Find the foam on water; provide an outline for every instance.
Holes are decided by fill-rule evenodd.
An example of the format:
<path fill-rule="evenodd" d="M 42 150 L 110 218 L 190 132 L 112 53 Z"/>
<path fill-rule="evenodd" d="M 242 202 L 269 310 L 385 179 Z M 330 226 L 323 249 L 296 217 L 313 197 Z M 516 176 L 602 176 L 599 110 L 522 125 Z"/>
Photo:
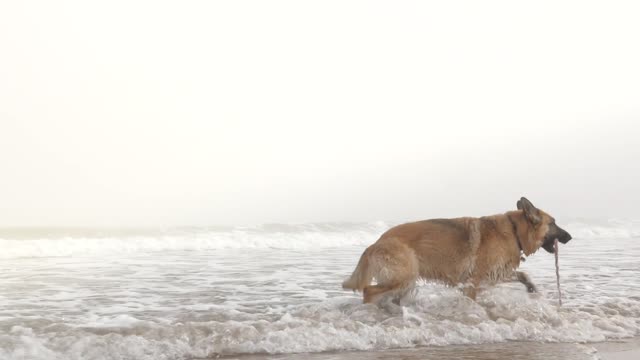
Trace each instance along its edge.
<path fill-rule="evenodd" d="M 558 309 L 553 256 L 542 252 L 528 259 L 523 267 L 540 289 L 540 294 L 527 294 L 521 284 L 504 284 L 480 293 L 477 303 L 469 300 L 457 289 L 424 283 L 402 301 L 402 308 L 389 303 L 382 307 L 361 304 L 360 296 L 340 289 L 341 280 L 352 271 L 363 249 L 386 229 L 386 224 L 307 225 L 217 230 L 206 229 L 159 235 L 146 234 L 142 242 L 128 246 L 136 236 L 35 239 L 4 239 L 0 246 L 6 250 L 0 262 L 0 359 L 185 359 L 256 353 L 283 353 L 389 349 L 462 344 L 483 344 L 509 341 L 592 342 L 640 335 L 640 243 L 635 236 L 635 223 L 610 222 L 566 226 L 575 238 L 560 251 L 564 306 Z M 83 247 L 82 241 L 96 242 Z"/>
<path fill-rule="evenodd" d="M 123 253 L 136 253 L 180 250 L 193 251 L 217 249 L 258 248 L 287 249 L 315 249 L 331 247 L 342 247 L 368 244 L 372 237 L 378 236 L 390 226 L 383 222 L 358 224 L 311 224 L 289 225 L 267 225 L 255 227 L 240 227 L 225 229 L 211 229 L 203 228 L 170 230 L 157 233 L 150 232 L 132 231 L 131 234 L 120 233 L 118 237 L 111 236 L 107 233 L 101 232 L 87 236 L 81 232 L 76 236 L 69 236 L 62 230 L 58 236 L 52 237 L 45 234 L 38 234 L 18 239 L 8 232 L 0 233 L 0 248 L 4 249 L 0 254 L 0 258 L 73 256 L 84 255 L 105 255 Z"/>
<path fill-rule="evenodd" d="M 219 229 L 199 228 L 166 230 L 161 232 L 145 231 L 120 232 L 115 237 L 104 231 L 87 234 L 77 230 L 73 237 L 62 229 L 57 229 L 56 236 L 35 232 L 29 236 L 15 236 L 7 231 L 0 231 L 0 258 L 73 256 L 90 255 L 106 255 L 124 253 L 142 253 L 179 250 L 192 251 L 219 249 L 261 248 L 282 249 L 303 249 L 308 250 L 335 247 L 365 246 L 371 243 L 392 224 L 380 221 L 371 223 L 319 224 L 282 225 L 278 224 L 250 227 L 220 228 Z M 611 219 L 606 221 L 574 221 L 565 226 L 575 238 L 588 239 L 627 238 L 640 237 L 640 222 L 636 221 Z M 69 233 L 74 233 L 72 228 Z"/>
<path fill-rule="evenodd" d="M 285 353 L 342 350 L 364 350 L 459 344 L 479 344 L 513 340 L 559 342 L 588 342 L 635 336 L 640 328 L 640 302 L 627 303 L 624 307 L 626 316 L 616 312 L 605 317 L 587 308 L 558 308 L 544 300 L 530 298 L 524 292 L 511 289 L 496 289 L 481 297 L 478 303 L 471 302 L 454 289 L 427 287 L 417 292 L 418 300 L 410 300 L 403 308 L 392 310 L 361 304 L 355 299 L 342 297 L 317 303 L 294 306 L 276 315 L 244 314 L 235 319 L 200 319 L 160 321 L 147 321 L 126 315 L 95 317 L 89 322 L 70 325 L 48 323 L 38 330 L 31 327 L 15 325 L 0 337 L 3 346 L 0 355 L 6 358 L 55 359 L 109 359 L 113 358 L 160 359 L 174 359 L 250 353 Z M 606 306 L 619 307 L 614 300 Z"/>

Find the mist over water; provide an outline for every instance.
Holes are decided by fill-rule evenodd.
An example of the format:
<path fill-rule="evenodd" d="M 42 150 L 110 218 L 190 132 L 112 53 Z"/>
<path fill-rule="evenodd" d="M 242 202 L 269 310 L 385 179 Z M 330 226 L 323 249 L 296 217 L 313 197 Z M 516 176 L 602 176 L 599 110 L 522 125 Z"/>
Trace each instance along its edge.
<path fill-rule="evenodd" d="M 590 342 L 631 337 L 640 334 L 640 222 L 616 220 L 587 221 L 562 224 L 575 238 L 559 249 L 564 306 L 558 309 L 553 256 L 542 251 L 529 258 L 523 265 L 541 292 L 529 296 L 521 284 L 504 284 L 481 293 L 476 303 L 464 298 L 458 289 L 422 283 L 413 294 L 402 299 L 403 308 L 364 306 L 359 296 L 342 290 L 339 283 L 353 270 L 362 251 L 391 225 L 385 222 L 282 225 L 248 227 L 198 228 L 113 232 L 81 229 L 16 234 L 12 239 L 5 230 L 0 238 L 0 333 L 0 359 L 187 359 L 229 355 L 396 349 L 429 346 L 500 343 L 513 341 Z"/>

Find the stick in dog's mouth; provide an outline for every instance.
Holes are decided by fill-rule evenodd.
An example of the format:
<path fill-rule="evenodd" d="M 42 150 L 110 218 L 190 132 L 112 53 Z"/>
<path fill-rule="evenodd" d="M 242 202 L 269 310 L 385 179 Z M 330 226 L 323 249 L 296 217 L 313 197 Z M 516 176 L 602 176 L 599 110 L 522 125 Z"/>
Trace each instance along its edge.
<path fill-rule="evenodd" d="M 557 284 L 558 296 L 559 306 L 562 306 L 561 292 L 560 285 L 559 268 L 558 255 L 558 251 L 559 247 L 558 244 L 558 240 L 557 237 L 554 241 L 554 248 L 555 262 L 556 272 Z"/>

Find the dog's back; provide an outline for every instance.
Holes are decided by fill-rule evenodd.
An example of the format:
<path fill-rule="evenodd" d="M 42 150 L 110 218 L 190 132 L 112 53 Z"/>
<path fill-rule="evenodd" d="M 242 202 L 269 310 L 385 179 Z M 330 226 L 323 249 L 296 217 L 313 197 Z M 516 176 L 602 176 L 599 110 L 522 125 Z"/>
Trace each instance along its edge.
<path fill-rule="evenodd" d="M 471 218 L 458 218 L 454 219 L 434 219 L 403 224 L 393 227 L 383 234 L 378 241 L 365 250 L 353 275 L 342 284 L 344 288 L 365 292 L 365 302 L 371 302 L 379 294 L 392 290 L 402 290 L 412 286 L 418 278 L 440 281 L 450 285 L 465 282 L 472 272 L 474 264 L 474 256 L 480 243 L 479 219 Z M 378 284 L 372 288 L 368 286 L 374 277 Z"/>

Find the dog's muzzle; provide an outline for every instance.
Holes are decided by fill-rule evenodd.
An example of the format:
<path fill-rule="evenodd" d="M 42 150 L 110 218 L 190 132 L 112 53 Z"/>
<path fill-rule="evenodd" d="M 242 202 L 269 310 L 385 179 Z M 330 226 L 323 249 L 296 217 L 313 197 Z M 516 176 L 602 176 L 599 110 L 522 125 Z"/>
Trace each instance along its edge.
<path fill-rule="evenodd" d="M 542 246 L 543 249 L 550 253 L 555 253 L 554 246 L 555 239 L 558 239 L 559 243 L 565 244 L 572 239 L 572 236 L 566 231 L 558 227 L 558 231 L 552 235 L 548 235 L 546 236 Z"/>

